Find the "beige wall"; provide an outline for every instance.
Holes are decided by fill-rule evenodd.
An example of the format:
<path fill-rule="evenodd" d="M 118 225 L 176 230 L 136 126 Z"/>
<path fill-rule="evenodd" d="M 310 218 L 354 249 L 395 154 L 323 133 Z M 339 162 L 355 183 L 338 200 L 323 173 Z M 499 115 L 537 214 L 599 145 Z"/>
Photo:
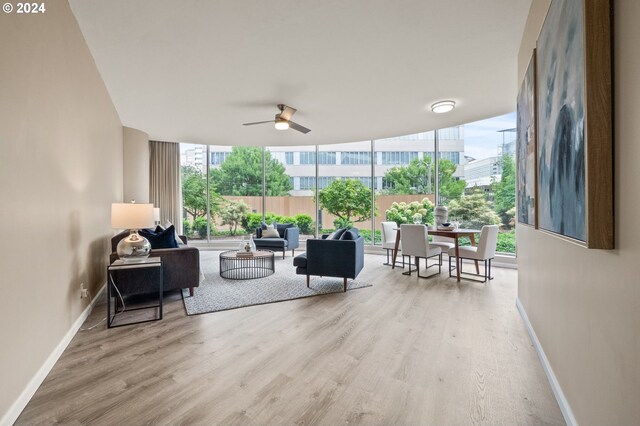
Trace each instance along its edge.
<path fill-rule="evenodd" d="M 135 200 L 139 203 L 149 203 L 149 186 L 150 178 L 149 171 L 150 151 L 148 134 L 139 130 L 127 127 L 123 127 L 123 188 L 124 194 L 123 199 L 127 202 L 131 200 Z"/>
<path fill-rule="evenodd" d="M 109 238 L 113 233 L 110 227 L 110 203 L 122 200 L 122 125 L 66 0 L 47 1 L 45 15 L 0 14 L 0 219 L 3 241 L 0 245 L 0 379 L 0 417 L 4 416 L 89 303 L 88 299 L 80 300 L 80 283 L 84 281 L 94 296 L 104 282 Z"/>
<path fill-rule="evenodd" d="M 633 0 L 620 0 L 615 3 L 615 172 L 616 249 L 608 251 L 586 249 L 527 227 L 518 226 L 519 297 L 524 307 L 578 423 L 582 425 L 637 425 L 640 418 L 640 272 L 640 228 L 638 220 L 640 209 L 640 119 L 640 51 L 637 44 L 640 39 L 640 2 Z M 519 77 L 523 76 L 549 2 L 534 0 L 519 57 Z"/>

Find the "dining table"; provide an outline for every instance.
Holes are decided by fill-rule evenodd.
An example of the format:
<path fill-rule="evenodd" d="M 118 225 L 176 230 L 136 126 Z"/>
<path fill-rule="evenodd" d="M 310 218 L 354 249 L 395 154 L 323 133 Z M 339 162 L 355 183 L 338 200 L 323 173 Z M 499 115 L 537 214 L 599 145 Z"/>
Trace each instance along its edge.
<path fill-rule="evenodd" d="M 446 237 L 450 238 L 454 240 L 456 263 L 456 273 L 457 281 L 461 281 L 460 272 L 461 260 L 459 256 L 459 239 L 463 237 L 469 237 L 472 246 L 476 246 L 475 234 L 479 234 L 482 231 L 473 229 L 458 229 L 458 228 L 449 230 L 437 229 L 427 229 L 428 235 Z M 399 249 L 401 238 L 400 228 L 394 228 L 396 232 L 396 237 L 393 252 L 392 269 L 395 269 L 396 260 Z M 475 262 L 476 273 L 479 273 L 479 264 L 477 260 Z"/>

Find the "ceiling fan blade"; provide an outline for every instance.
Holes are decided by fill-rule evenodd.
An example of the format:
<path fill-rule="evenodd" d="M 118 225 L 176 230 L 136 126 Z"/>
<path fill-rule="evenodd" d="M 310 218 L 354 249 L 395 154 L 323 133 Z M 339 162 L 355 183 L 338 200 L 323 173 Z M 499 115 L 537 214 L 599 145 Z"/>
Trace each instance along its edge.
<path fill-rule="evenodd" d="M 275 122 L 275 120 L 270 120 L 266 121 L 261 121 L 257 122 L 243 123 L 244 126 L 254 125 L 258 124 L 271 123 Z"/>
<path fill-rule="evenodd" d="M 310 132 L 311 130 L 294 122 L 290 121 L 288 122 L 291 129 L 292 129 L 296 130 L 305 134 Z"/>
<path fill-rule="evenodd" d="M 288 106 L 284 105 L 283 106 L 283 107 L 280 117 L 285 119 L 285 120 L 289 121 L 293 115 L 294 115 L 297 110 Z"/>

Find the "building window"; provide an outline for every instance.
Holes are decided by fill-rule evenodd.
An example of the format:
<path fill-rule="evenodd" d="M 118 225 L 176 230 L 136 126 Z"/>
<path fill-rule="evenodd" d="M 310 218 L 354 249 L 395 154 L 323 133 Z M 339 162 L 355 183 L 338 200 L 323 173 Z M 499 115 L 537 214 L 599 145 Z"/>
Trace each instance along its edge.
<path fill-rule="evenodd" d="M 418 152 L 382 152 L 382 164 L 387 165 L 407 165 L 413 160 L 418 158 Z"/>
<path fill-rule="evenodd" d="M 293 165 L 294 163 L 294 159 L 293 152 L 285 152 L 285 160 L 287 165 Z"/>
<path fill-rule="evenodd" d="M 442 152 L 441 150 L 440 154 L 440 158 L 448 160 L 455 164 L 459 164 L 460 162 L 460 153 L 458 152 Z"/>
<path fill-rule="evenodd" d="M 303 165 L 311 164 L 315 165 L 315 152 L 311 151 L 302 151 L 304 152 L 300 152 L 300 164 Z"/>
<path fill-rule="evenodd" d="M 319 158 L 318 163 L 322 165 L 332 165 L 336 164 L 336 152 L 319 152 Z"/>
<path fill-rule="evenodd" d="M 315 186 L 315 177 L 304 176 L 299 178 L 300 182 L 300 190 L 313 190 Z"/>
<path fill-rule="evenodd" d="M 211 165 L 221 165 L 226 159 L 230 154 L 230 152 L 212 152 L 210 153 L 211 159 Z"/>
<path fill-rule="evenodd" d="M 336 178 L 334 177 L 319 177 L 318 180 L 318 189 L 320 190 L 330 185 Z"/>
<path fill-rule="evenodd" d="M 318 159 L 318 164 L 325 165 L 332 165 L 336 164 L 336 152 L 320 152 Z M 300 164 L 310 164 L 315 165 L 315 152 L 300 152 Z"/>
<path fill-rule="evenodd" d="M 358 165 L 362 165 L 371 164 L 371 153 L 364 151 L 359 151 L 355 152 L 341 152 L 341 164 Z"/>
<path fill-rule="evenodd" d="M 343 177 L 343 179 L 351 179 L 358 180 L 365 186 L 369 188 L 371 187 L 371 177 L 369 176 L 365 176 L 367 177 Z"/>

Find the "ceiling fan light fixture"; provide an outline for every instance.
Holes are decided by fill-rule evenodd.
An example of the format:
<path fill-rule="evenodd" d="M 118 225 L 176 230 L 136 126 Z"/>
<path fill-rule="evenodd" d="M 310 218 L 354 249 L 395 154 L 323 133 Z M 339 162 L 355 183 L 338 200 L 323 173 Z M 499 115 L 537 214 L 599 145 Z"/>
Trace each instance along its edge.
<path fill-rule="evenodd" d="M 289 129 L 289 125 L 288 121 L 282 118 L 278 118 L 275 122 L 275 128 L 278 130 L 285 130 Z"/>
<path fill-rule="evenodd" d="M 435 103 L 431 105 L 431 108 L 432 112 L 437 113 L 444 113 L 452 111 L 455 107 L 455 102 L 451 100 L 443 100 L 445 101 L 440 101 Z"/>

